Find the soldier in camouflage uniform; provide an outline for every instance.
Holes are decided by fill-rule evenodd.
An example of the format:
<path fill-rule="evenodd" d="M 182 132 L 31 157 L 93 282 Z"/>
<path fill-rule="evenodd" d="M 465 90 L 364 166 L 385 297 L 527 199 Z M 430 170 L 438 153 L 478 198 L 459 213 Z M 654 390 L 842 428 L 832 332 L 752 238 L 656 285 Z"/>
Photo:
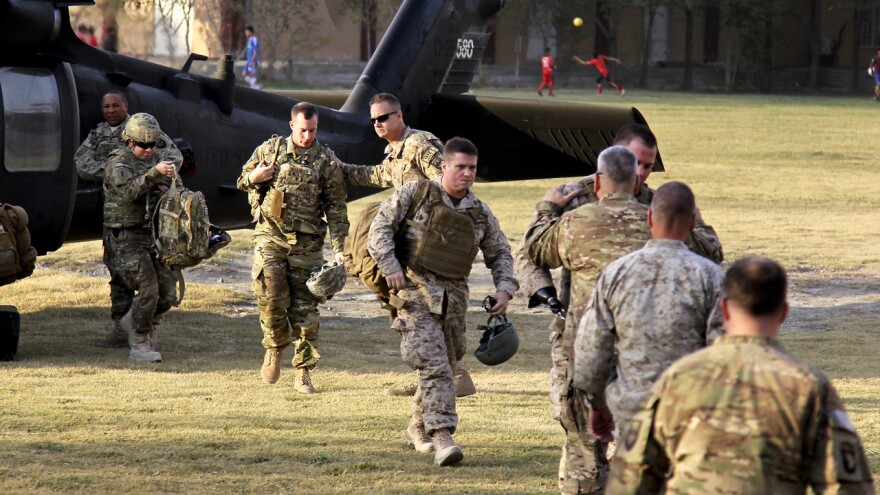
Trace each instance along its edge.
<path fill-rule="evenodd" d="M 155 319 L 177 303 L 176 284 L 180 275 L 158 262 L 152 236 L 149 212 L 160 191 L 160 187 L 169 185 L 178 165 L 170 161 L 161 161 L 155 149 L 161 133 L 157 120 L 149 114 L 139 113 L 129 118 L 123 133 L 126 146 L 110 154 L 105 165 L 103 223 L 104 229 L 108 234 L 104 244 L 111 253 L 110 271 L 117 276 L 127 290 L 135 295 L 131 303 L 130 317 L 132 330 L 129 336 L 130 356 L 131 360 L 157 362 L 161 361 L 161 354 L 155 350 Z"/>
<path fill-rule="evenodd" d="M 328 223 L 332 247 L 337 261 L 341 262 L 345 239 L 348 233 L 346 194 L 341 170 L 328 149 L 316 140 L 318 114 L 315 105 L 303 102 L 292 106 L 290 127 L 293 133 L 287 138 L 275 136 L 259 146 L 244 166 L 237 183 L 238 188 L 249 193 L 252 211 L 255 215 L 253 285 L 260 313 L 260 322 L 264 337 L 262 343 L 266 350 L 260 376 L 266 383 L 275 384 L 280 376 L 280 362 L 284 348 L 294 342 L 295 387 L 302 393 L 309 394 L 317 392 L 311 382 L 310 370 L 314 368 L 320 356 L 307 337 L 319 327 L 318 299 L 305 285 L 311 273 L 323 264 L 322 248 Z"/>
<path fill-rule="evenodd" d="M 609 263 L 621 256 L 639 248 L 648 240 L 647 207 L 637 202 L 631 193 L 636 183 L 636 156 L 624 146 L 613 146 L 599 154 L 596 192 L 601 199 L 560 215 L 569 202 L 577 198 L 578 190 L 563 196 L 560 190 L 550 190 L 536 208 L 536 217 L 525 234 L 523 247 L 535 265 L 552 268 L 562 266 L 571 273 L 571 301 L 564 328 L 551 334 L 551 401 L 554 419 L 559 420 L 566 434 L 559 469 L 559 488 L 563 494 L 588 493 L 601 493 L 608 470 L 605 443 L 596 441 L 588 432 L 586 423 L 587 411 L 584 397 L 572 391 L 569 370 L 575 328 L 585 308 L 600 271 Z"/>
<path fill-rule="evenodd" d="M 383 202 L 370 228 L 369 252 L 377 261 L 390 288 L 398 293 L 392 302 L 398 309 L 398 316 L 392 327 L 401 334 L 401 353 L 404 361 L 419 372 L 419 385 L 412 404 L 412 415 L 405 433 L 406 440 L 420 452 L 435 451 L 435 464 L 444 466 L 456 463 L 464 456 L 452 438 L 458 423 L 452 367 L 457 360 L 456 351 L 447 345 L 447 335 L 465 335 L 465 316 L 469 296 L 467 278 L 478 248 L 482 251 L 486 266 L 490 268 L 497 292 L 493 295 L 497 302 L 489 311 L 493 314 L 504 314 L 518 284 L 513 276 L 513 267 L 509 244 L 491 210 L 470 191 L 476 174 L 477 150 L 471 142 L 462 138 L 453 138 L 446 144 L 442 166 L 443 174 L 439 182 L 415 181 L 404 184 L 390 197 Z M 421 258 L 413 246 L 430 232 L 425 226 L 436 219 L 439 225 L 434 231 L 444 232 L 441 238 L 461 240 L 438 246 L 428 235 L 425 247 L 437 256 Z M 396 238 L 400 229 L 405 260 L 420 259 L 402 266 L 395 254 Z M 413 195 L 426 187 L 438 201 L 420 200 Z M 448 236 L 444 234 L 457 227 L 463 230 Z M 415 200 L 417 205 L 409 217 L 411 205 Z"/>
<path fill-rule="evenodd" d="M 346 180 L 355 185 L 373 187 L 397 187 L 412 180 L 425 179 L 433 180 L 441 177 L 440 163 L 442 159 L 443 142 L 429 132 L 413 129 L 404 124 L 400 102 L 395 96 L 387 93 L 380 93 L 370 98 L 370 119 L 378 136 L 389 142 L 385 149 L 386 156 L 380 164 L 373 166 L 340 163 Z"/>
<path fill-rule="evenodd" d="M 786 276 L 782 267 L 768 258 L 752 257 L 736 261 L 727 272 L 721 306 L 726 334 L 709 347 L 677 361 L 660 377 L 628 426 L 615 454 L 608 492 L 616 495 L 637 494 L 731 494 L 735 493 L 806 494 L 808 485 L 816 494 L 875 494 L 875 489 L 861 442 L 836 391 L 822 371 L 789 354 L 776 339 L 780 325 L 787 315 Z"/>
<path fill-rule="evenodd" d="M 378 136 L 389 142 L 385 149 L 386 157 L 380 164 L 373 166 L 340 163 L 345 177 L 353 185 L 384 188 L 391 187 L 399 187 L 405 183 L 418 179 L 437 180 L 442 174 L 440 167 L 443 151 L 443 142 L 431 133 L 410 128 L 404 122 L 399 100 L 393 95 L 386 93 L 379 93 L 370 99 L 370 109 L 371 121 Z M 477 392 L 471 378 L 461 361 L 464 356 L 464 346 L 454 344 L 462 341 L 462 336 L 447 336 L 447 345 L 456 350 L 457 363 L 454 367 L 457 398 L 472 395 Z M 397 396 L 414 396 L 417 386 L 417 381 L 400 388 L 388 388 L 387 394 Z"/>
<path fill-rule="evenodd" d="M 584 392 L 590 403 L 591 432 L 599 438 L 611 433 L 611 417 L 619 430 L 627 423 L 656 379 L 676 359 L 704 347 L 723 333 L 722 320 L 718 304 L 723 278 L 723 271 L 708 259 L 690 252 L 684 242 L 695 225 L 696 209 L 693 192 L 682 182 L 668 182 L 657 190 L 648 213 L 652 239 L 640 250 L 623 257 L 607 266 L 599 277 L 589 305 L 578 327 L 574 351 L 574 387 Z"/>
<path fill-rule="evenodd" d="M 105 120 L 92 130 L 75 154 L 74 158 L 80 178 L 89 181 L 103 181 L 106 161 L 112 152 L 125 147 L 125 140 L 122 135 L 129 118 L 127 100 L 121 91 L 111 90 L 102 97 L 102 113 Z M 111 275 L 110 285 L 111 291 L 111 317 L 114 322 L 114 327 L 101 343 L 111 347 L 128 347 L 128 329 L 121 322 L 123 317 L 130 309 L 134 293 L 128 289 L 124 281 L 113 269 L 114 252 L 110 248 L 109 232 L 106 228 L 103 233 L 104 255 L 103 260 Z M 156 145 L 154 153 L 159 161 L 171 161 L 177 164 L 182 163 L 182 155 L 174 143 L 165 133 L 161 133 Z"/>

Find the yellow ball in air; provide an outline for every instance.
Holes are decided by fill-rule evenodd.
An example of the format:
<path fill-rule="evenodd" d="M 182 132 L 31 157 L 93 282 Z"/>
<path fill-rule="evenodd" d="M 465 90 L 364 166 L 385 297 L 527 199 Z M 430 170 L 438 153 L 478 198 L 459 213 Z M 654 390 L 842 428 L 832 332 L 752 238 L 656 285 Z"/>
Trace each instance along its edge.
<path fill-rule="evenodd" d="M 583 24 L 583 19 L 579 17 L 575 17 L 572 22 L 575 27 L 581 27 Z"/>

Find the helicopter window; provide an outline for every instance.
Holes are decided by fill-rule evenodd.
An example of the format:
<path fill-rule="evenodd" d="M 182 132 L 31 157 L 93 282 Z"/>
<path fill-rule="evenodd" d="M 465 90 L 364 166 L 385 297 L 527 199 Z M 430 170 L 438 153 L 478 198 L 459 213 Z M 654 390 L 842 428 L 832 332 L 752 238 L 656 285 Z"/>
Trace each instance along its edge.
<path fill-rule="evenodd" d="M 4 127 L 3 132 L 4 147 L 3 162 L 7 172 L 51 172 L 57 170 L 60 164 L 61 152 L 61 111 L 59 94 L 55 78 L 51 70 L 39 68 L 1 68 L 0 73 L 0 94 L 2 94 L 2 103 Z"/>

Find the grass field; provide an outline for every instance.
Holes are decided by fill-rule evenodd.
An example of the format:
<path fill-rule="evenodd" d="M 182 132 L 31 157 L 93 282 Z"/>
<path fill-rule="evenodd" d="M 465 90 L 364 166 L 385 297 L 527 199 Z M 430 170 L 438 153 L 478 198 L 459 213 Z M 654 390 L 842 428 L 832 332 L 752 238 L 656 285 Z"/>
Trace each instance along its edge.
<path fill-rule="evenodd" d="M 17 305 L 23 316 L 18 362 L 0 363 L 0 493 L 523 493 L 556 493 L 555 475 L 562 438 L 559 426 L 550 419 L 547 392 L 549 362 L 545 312 L 526 309 L 520 297 L 510 313 L 521 333 L 521 350 L 513 360 L 495 369 L 482 366 L 471 356 L 466 362 L 481 393 L 458 402 L 461 424 L 456 439 L 464 447 L 465 459 L 456 469 L 434 469 L 430 457 L 407 449 L 401 437 L 408 412 L 408 400 L 383 396 L 385 386 L 404 383 L 412 376 L 399 357 L 398 338 L 387 329 L 387 320 L 353 284 L 322 308 L 321 362 L 314 378 L 320 394 L 306 397 L 292 391 L 289 362 L 277 386 L 264 385 L 257 374 L 263 353 L 253 296 L 224 267 L 241 265 L 249 247 L 247 232 L 235 232 L 235 243 L 191 277 L 186 301 L 162 322 L 159 347 L 166 362 L 156 365 L 132 364 L 124 352 L 89 345 L 108 331 L 109 301 L 99 242 L 71 244 L 44 258 L 33 277 L 0 289 L 1 303 Z M 654 188 L 668 180 L 682 180 L 694 187 L 704 218 L 719 231 L 728 260 L 755 253 L 780 259 L 792 273 L 794 308 L 782 340 L 793 351 L 827 370 L 840 391 L 865 444 L 875 480 L 880 472 L 880 342 L 876 322 L 880 299 L 880 241 L 877 222 L 880 144 L 879 107 L 867 98 L 699 95 L 630 91 L 625 99 L 561 90 L 555 100 L 637 106 L 657 133 L 667 173 L 653 175 L 649 182 Z M 518 243 L 536 201 L 556 180 L 476 185 L 476 192 L 493 207 L 510 239 Z M 475 305 L 488 288 L 484 283 L 471 292 L 474 305 L 469 315 L 470 347 L 474 349 L 483 317 Z M 496 96 L 538 97 L 529 93 L 490 92 Z M 352 217 L 363 207 L 363 200 L 351 204 Z"/>

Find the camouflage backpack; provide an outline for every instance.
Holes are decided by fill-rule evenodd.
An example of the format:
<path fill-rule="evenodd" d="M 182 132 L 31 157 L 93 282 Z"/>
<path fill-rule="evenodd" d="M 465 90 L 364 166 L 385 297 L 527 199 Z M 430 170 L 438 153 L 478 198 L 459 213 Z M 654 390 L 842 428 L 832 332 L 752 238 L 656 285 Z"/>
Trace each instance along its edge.
<path fill-rule="evenodd" d="M 37 253 L 31 245 L 31 237 L 27 228 L 28 216 L 23 208 L 7 204 L 0 204 L 0 285 L 5 285 L 29 276 L 34 272 Z"/>
<path fill-rule="evenodd" d="M 172 268 L 181 268 L 194 266 L 204 259 L 210 258 L 216 250 L 210 249 L 211 227 L 209 220 L 207 205 L 203 193 L 189 190 L 184 187 L 179 176 L 175 176 L 171 186 L 158 202 L 153 215 L 153 238 L 158 251 L 158 261 Z"/>

